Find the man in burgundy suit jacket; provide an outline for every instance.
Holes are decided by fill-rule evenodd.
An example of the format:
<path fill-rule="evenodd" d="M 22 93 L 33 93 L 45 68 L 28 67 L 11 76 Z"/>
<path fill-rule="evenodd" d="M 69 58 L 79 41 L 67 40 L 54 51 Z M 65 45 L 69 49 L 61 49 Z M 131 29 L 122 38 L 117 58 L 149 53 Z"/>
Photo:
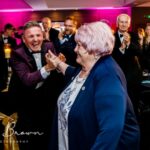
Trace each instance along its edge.
<path fill-rule="evenodd" d="M 49 49 L 50 50 L 54 51 L 53 43 L 49 42 L 43 43 L 43 33 L 40 26 L 37 22 L 33 22 L 29 21 L 31 22 L 26 23 L 24 27 L 23 38 L 23 42 L 24 42 L 23 46 L 13 51 L 10 63 L 12 68 L 13 73 L 11 79 L 9 89 L 10 96 L 12 101 L 12 106 L 15 112 L 18 112 L 18 120 L 16 125 L 15 130 L 18 133 L 17 136 L 21 150 L 26 150 L 41 149 L 46 150 L 50 127 L 52 116 L 51 107 L 51 100 L 49 96 L 51 93 L 48 86 L 52 84 L 52 83 L 47 82 L 51 76 L 51 66 L 46 63 L 45 55 Z M 21 136 L 20 133 L 25 133 Z"/>

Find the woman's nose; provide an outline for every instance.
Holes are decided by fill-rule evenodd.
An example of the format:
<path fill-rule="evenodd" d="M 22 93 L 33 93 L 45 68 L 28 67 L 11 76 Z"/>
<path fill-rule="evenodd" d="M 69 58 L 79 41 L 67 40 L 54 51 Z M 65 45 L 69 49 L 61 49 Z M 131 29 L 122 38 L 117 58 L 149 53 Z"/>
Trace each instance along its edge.
<path fill-rule="evenodd" d="M 74 52 L 77 52 L 77 45 L 74 49 Z"/>

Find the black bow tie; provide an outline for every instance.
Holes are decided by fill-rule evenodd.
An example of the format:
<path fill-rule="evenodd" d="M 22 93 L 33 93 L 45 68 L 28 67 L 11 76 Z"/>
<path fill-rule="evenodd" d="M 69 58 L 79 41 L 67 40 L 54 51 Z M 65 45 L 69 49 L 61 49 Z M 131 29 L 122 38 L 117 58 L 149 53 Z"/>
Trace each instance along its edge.
<path fill-rule="evenodd" d="M 9 38 L 7 37 L 2 38 L 5 40 Z"/>
<path fill-rule="evenodd" d="M 69 35 L 66 35 L 63 37 L 69 39 Z"/>
<path fill-rule="evenodd" d="M 123 34 L 120 34 L 120 38 L 124 37 L 123 36 Z"/>
<path fill-rule="evenodd" d="M 41 51 L 32 51 L 31 54 L 34 54 L 41 53 Z"/>

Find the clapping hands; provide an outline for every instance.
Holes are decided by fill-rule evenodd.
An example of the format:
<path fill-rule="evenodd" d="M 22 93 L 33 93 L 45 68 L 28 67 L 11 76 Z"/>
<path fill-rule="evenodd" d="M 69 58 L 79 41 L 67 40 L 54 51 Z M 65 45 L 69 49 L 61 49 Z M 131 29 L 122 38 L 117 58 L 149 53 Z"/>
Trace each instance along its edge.
<path fill-rule="evenodd" d="M 46 61 L 49 66 L 52 66 L 50 67 L 54 69 L 58 68 L 59 64 L 66 61 L 66 60 L 65 56 L 61 53 L 57 56 L 54 54 L 49 50 L 47 54 L 46 55 Z"/>

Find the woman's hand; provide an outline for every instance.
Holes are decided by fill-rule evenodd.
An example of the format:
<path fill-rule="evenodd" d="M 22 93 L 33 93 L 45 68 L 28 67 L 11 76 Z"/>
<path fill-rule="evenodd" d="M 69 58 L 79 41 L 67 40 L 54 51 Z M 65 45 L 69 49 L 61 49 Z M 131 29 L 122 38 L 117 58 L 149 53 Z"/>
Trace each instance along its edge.
<path fill-rule="evenodd" d="M 57 56 L 54 54 L 49 50 L 47 54 L 46 55 L 46 60 L 48 65 L 52 67 L 50 68 L 52 68 L 56 69 L 64 74 L 65 74 L 65 71 L 68 66 L 65 62 L 66 60 L 65 56 L 62 54 L 61 53 Z"/>
<path fill-rule="evenodd" d="M 51 67 L 56 69 L 59 65 L 61 62 L 65 62 L 66 60 L 65 56 L 62 54 L 61 53 L 57 56 L 54 54 L 49 50 L 47 54 L 46 55 L 46 59 L 47 65 L 48 63 L 50 67 L 51 65 Z"/>

